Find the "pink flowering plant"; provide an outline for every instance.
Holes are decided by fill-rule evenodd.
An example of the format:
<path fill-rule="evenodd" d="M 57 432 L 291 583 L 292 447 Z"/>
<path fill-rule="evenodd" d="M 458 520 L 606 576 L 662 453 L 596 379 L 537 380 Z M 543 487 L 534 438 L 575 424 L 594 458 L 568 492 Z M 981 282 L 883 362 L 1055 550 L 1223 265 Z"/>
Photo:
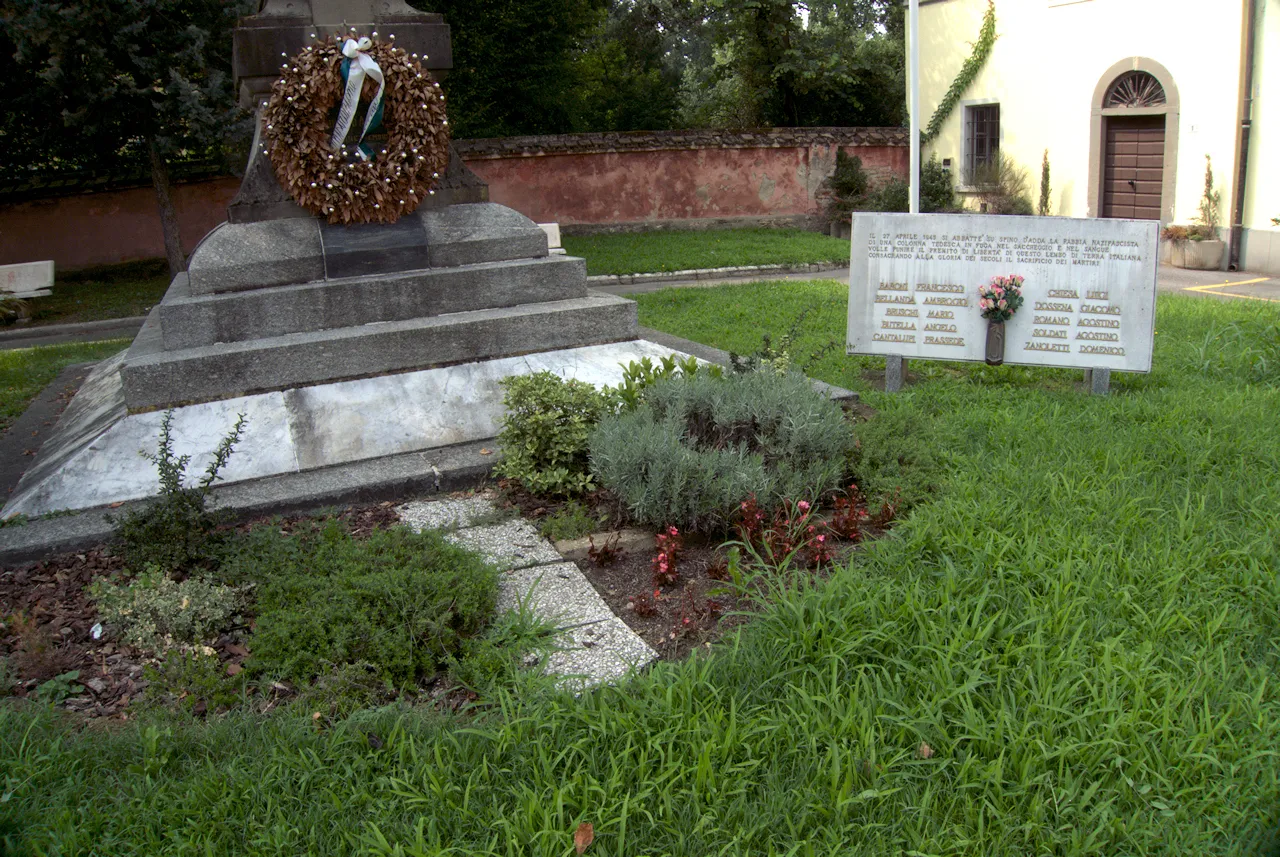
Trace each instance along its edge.
<path fill-rule="evenodd" d="M 1025 278 L 1016 274 L 992 277 L 990 283 L 978 287 L 979 305 L 982 312 L 982 317 L 991 320 L 1008 321 L 1022 305 L 1024 301 L 1021 288 Z"/>

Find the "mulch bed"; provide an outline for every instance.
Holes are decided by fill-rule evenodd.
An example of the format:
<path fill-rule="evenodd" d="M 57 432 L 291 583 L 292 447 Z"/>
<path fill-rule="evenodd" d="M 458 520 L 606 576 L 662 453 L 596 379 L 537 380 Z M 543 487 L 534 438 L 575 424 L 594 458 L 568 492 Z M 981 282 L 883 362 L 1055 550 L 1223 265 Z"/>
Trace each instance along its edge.
<path fill-rule="evenodd" d="M 8 664 L 12 695 L 32 698 L 41 684 L 72 671 L 78 671 L 76 692 L 61 705 L 88 718 L 128 720 L 130 706 L 148 687 L 144 669 L 156 661 L 148 654 L 108 639 L 94 640 L 92 630 L 99 618 L 87 591 L 95 579 L 120 575 L 124 564 L 108 545 L 0 570 L 0 657 Z M 654 548 L 597 552 L 576 563 L 612 610 L 665 660 L 682 660 L 748 620 L 763 594 L 760 590 L 737 591 L 728 583 L 726 537 L 690 534 L 677 555 L 675 582 L 657 583 L 653 574 Z M 393 503 L 350 507 L 336 515 L 357 538 L 400 523 Z M 531 495 L 516 485 L 503 482 L 498 501 L 536 523 L 562 507 L 564 502 Z M 222 635 L 211 647 L 228 674 L 236 674 L 247 656 L 247 626 Z M 587 507 L 611 529 L 625 524 L 617 504 L 605 491 L 587 497 Z M 434 704 L 456 709 L 474 700 L 474 695 L 438 682 L 425 695 Z M 283 518 L 262 518 L 234 525 L 239 532 L 271 519 L 282 532 L 290 533 L 312 516 L 300 515 Z M 291 688 L 275 685 L 258 689 L 267 710 L 294 694 Z M 843 562 L 858 545 L 851 542 L 836 542 L 834 562 Z M 882 534 L 882 526 L 867 526 L 863 538 L 872 540 Z M 609 544 L 603 536 L 595 536 L 597 550 Z M 191 710 L 199 716 L 205 713 L 202 700 Z M 826 572 L 815 568 L 809 572 L 819 577 Z"/>
<path fill-rule="evenodd" d="M 656 550 L 621 550 L 598 561 L 589 557 L 575 562 L 612 610 L 665 660 L 681 660 L 700 647 L 707 647 L 735 627 L 746 622 L 764 595 L 761 587 L 737 593 L 728 581 L 726 541 L 736 538 L 735 534 L 706 535 L 694 534 L 683 536 L 684 546 L 677 556 L 677 580 L 671 584 L 659 584 L 654 580 L 653 563 Z M 499 503 L 515 510 L 534 523 L 557 512 L 567 502 L 531 494 L 514 482 L 501 480 Z M 617 528 L 626 523 L 617 501 L 602 489 L 582 500 L 593 516 L 606 522 L 606 527 Z M 859 545 L 847 540 L 834 542 L 833 564 L 843 563 Z M 873 540 L 883 534 L 887 521 L 863 527 L 863 540 Z M 607 544 L 605 533 L 597 533 L 591 537 L 597 550 Z M 821 577 L 827 572 L 814 567 L 809 573 Z"/>
<path fill-rule="evenodd" d="M 128 719 L 128 705 L 149 686 L 143 671 L 154 659 L 128 646 L 108 640 L 94 640 L 90 631 L 98 621 L 96 609 L 86 593 L 95 579 L 118 575 L 123 569 L 122 561 L 106 545 L 86 551 L 56 556 L 12 568 L 0 568 L 0 654 L 17 673 L 18 685 L 11 690 L 18 697 L 33 696 L 42 683 L 71 671 L 80 671 L 76 682 L 84 690 L 62 703 L 66 708 L 89 717 Z M 377 505 L 352 507 L 336 515 L 356 537 L 400 523 L 391 502 Z M 243 633 L 233 632 L 221 636 L 212 647 L 230 673 L 238 671 L 248 653 L 242 644 Z M 290 532 L 308 516 L 293 516 L 277 521 L 281 531 Z M 262 518 L 236 525 L 241 532 L 268 519 Z M 284 698 L 290 690 L 281 686 L 270 689 L 272 696 Z M 198 702 L 194 713 L 204 713 Z"/>

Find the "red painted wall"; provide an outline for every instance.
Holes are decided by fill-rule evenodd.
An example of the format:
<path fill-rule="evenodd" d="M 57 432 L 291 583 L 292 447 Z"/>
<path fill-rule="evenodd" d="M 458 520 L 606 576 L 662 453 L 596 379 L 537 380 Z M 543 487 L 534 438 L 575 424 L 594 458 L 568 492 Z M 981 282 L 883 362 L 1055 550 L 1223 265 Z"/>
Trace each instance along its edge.
<path fill-rule="evenodd" d="M 0 206 L 0 264 L 54 259 L 57 269 L 71 268 L 165 256 L 163 237 L 154 191 L 148 187 L 44 199 Z M 239 187 L 239 178 L 229 177 L 172 186 L 172 192 L 184 246 L 188 254 L 213 227 L 226 220 L 226 209 Z"/>
<path fill-rule="evenodd" d="M 490 200 L 507 205 L 539 222 L 558 222 L 565 225 L 632 223 L 708 218 L 775 217 L 815 214 L 821 207 L 821 184 L 833 172 L 837 148 L 859 155 L 872 177 L 906 176 L 909 168 L 906 129 L 820 128 L 730 132 L 708 130 L 570 135 L 455 141 L 466 164 L 490 185 Z M 53 259 L 59 269 L 164 256 L 163 239 L 153 191 L 148 187 L 0 205 L 0 264 Z M 229 177 L 174 186 L 174 198 L 185 248 L 189 252 L 209 230 L 226 219 L 226 208 L 238 189 L 239 180 Z"/>
<path fill-rule="evenodd" d="M 491 200 L 511 207 L 538 222 L 558 222 L 563 225 L 636 222 L 696 218 L 814 214 L 819 209 L 818 191 L 834 167 L 836 146 L 613 152 L 467 160 L 468 166 L 489 185 Z M 857 149 L 870 173 L 907 175 L 909 154 L 905 149 L 883 146 Z"/>

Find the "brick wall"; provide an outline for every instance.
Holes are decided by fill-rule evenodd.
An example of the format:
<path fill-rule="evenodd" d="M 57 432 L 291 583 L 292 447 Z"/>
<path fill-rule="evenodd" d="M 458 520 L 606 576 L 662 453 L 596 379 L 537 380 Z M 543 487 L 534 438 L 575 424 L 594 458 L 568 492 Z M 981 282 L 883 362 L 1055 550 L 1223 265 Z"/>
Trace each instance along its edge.
<path fill-rule="evenodd" d="M 833 171 L 838 147 L 860 156 L 869 174 L 880 179 L 908 173 L 907 129 L 895 128 L 809 128 L 736 132 L 709 130 L 563 135 L 456 141 L 466 164 L 490 185 L 490 199 L 509 206 L 540 222 L 560 222 L 567 232 L 614 229 L 808 223 L 821 208 L 821 184 Z M 163 242 L 153 192 L 145 187 L 0 205 L 0 264 L 50 259 L 63 269 L 164 255 Z M 238 188 L 239 180 L 230 177 L 176 185 L 173 193 L 187 251 L 225 217 L 225 209 Z"/>

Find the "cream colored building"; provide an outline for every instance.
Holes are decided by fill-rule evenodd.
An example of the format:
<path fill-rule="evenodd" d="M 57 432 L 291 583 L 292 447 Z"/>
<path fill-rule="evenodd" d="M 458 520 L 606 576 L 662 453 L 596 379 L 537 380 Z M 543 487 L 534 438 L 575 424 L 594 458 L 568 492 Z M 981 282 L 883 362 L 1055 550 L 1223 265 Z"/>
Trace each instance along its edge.
<path fill-rule="evenodd" d="M 1280 229 L 1271 220 L 1280 216 L 1280 0 L 997 0 L 995 7 L 997 38 L 988 60 L 925 152 L 948 162 L 969 207 L 976 207 L 976 197 L 965 181 L 971 169 L 997 149 L 1028 170 L 1033 200 L 1038 198 L 1040 167 L 1046 148 L 1051 168 L 1051 214 L 1078 217 L 1140 217 L 1168 223 L 1192 223 L 1204 190 L 1205 156 L 1211 157 L 1216 187 L 1221 193 L 1223 240 L 1233 241 L 1239 269 L 1280 273 Z M 920 0 L 920 97 L 922 126 L 926 125 L 978 39 L 988 0 Z M 1230 243 L 1223 265 L 1232 260 Z"/>

